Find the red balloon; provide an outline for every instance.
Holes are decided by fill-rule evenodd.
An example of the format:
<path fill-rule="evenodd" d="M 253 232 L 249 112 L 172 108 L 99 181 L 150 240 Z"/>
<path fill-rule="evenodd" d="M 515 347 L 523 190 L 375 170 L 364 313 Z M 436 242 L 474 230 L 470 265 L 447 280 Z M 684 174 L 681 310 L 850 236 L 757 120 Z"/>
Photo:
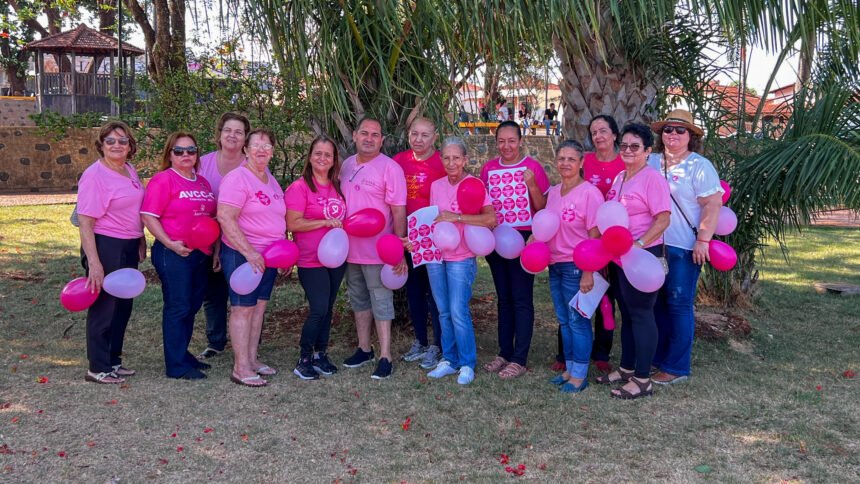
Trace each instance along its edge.
<path fill-rule="evenodd" d="M 732 192 L 731 188 L 728 183 L 723 180 L 720 180 L 720 184 L 724 191 L 723 195 L 722 196 L 722 203 L 725 204 L 728 200 L 730 197 Z"/>
<path fill-rule="evenodd" d="M 734 249 L 726 243 L 716 240 L 710 240 L 709 249 L 710 262 L 715 269 L 722 271 L 727 271 L 732 269 L 737 263 L 737 255 Z"/>
<path fill-rule="evenodd" d="M 395 266 L 400 263 L 404 256 L 404 249 L 401 240 L 394 234 L 385 234 L 378 239 L 376 243 L 376 249 L 379 256 L 383 263 L 388 265 Z"/>
<path fill-rule="evenodd" d="M 297 261 L 299 254 L 298 246 L 292 240 L 283 239 L 272 243 L 261 254 L 267 267 L 284 269 L 292 267 Z"/>
<path fill-rule="evenodd" d="M 61 303 L 67 310 L 75 312 L 84 310 L 88 308 L 95 302 L 99 295 L 100 291 L 91 292 L 91 290 L 86 287 L 87 277 L 81 277 L 71 281 L 62 289 L 60 297 Z"/>
<path fill-rule="evenodd" d="M 200 249 L 210 247 L 216 241 L 220 234 L 220 226 L 213 218 L 206 216 L 200 216 L 194 218 L 189 226 L 185 244 L 189 249 Z"/>
<path fill-rule="evenodd" d="M 522 267 L 530 272 L 535 273 L 543 271 L 548 265 L 550 261 L 550 249 L 544 242 L 536 241 L 529 244 L 525 247 L 520 255 Z"/>
<path fill-rule="evenodd" d="M 628 228 L 621 226 L 611 226 L 602 234 L 601 241 L 604 247 L 611 253 L 618 256 L 625 254 L 629 251 L 633 244 L 633 239 L 632 234 Z"/>
<path fill-rule="evenodd" d="M 460 183 L 457 192 L 457 202 L 462 213 L 465 214 L 479 214 L 486 198 L 486 190 L 483 183 L 479 179 L 472 177 L 468 177 Z"/>
<path fill-rule="evenodd" d="M 382 212 L 377 209 L 371 208 L 365 208 L 349 216 L 343 223 L 343 228 L 349 235 L 357 237 L 372 237 L 380 233 L 385 228 L 385 217 Z"/>
<path fill-rule="evenodd" d="M 601 240 L 597 239 L 589 239 L 581 242 L 575 247 L 573 256 L 574 262 L 579 269 L 583 271 L 587 271 L 591 272 L 600 270 L 607 265 L 613 256 L 604 246 Z"/>

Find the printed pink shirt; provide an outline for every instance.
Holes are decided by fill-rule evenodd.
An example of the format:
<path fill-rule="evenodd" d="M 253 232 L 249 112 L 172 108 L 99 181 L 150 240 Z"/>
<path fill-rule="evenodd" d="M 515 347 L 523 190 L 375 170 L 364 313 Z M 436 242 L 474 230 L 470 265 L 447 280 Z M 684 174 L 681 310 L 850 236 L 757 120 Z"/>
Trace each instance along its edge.
<path fill-rule="evenodd" d="M 268 183 L 263 183 L 248 168 L 237 168 L 223 177 L 218 203 L 233 206 L 241 209 L 238 219 L 238 225 L 248 241 L 257 251 L 261 252 L 275 241 L 285 239 L 286 229 L 284 193 L 274 176 L 267 171 Z M 231 248 L 236 249 L 226 235 L 221 239 Z"/>
<path fill-rule="evenodd" d="M 218 197 L 221 183 L 223 178 L 218 169 L 217 158 L 218 150 L 204 155 L 200 159 L 200 164 L 198 174 L 202 175 L 209 183 L 216 198 Z M 244 158 L 238 167 L 244 166 L 248 161 Z"/>
<path fill-rule="evenodd" d="M 303 217 L 308 220 L 345 219 L 346 205 L 343 199 L 331 184 L 324 186 L 314 180 L 316 192 L 312 192 L 303 178 L 299 178 L 288 187 L 285 193 L 285 202 L 287 210 L 301 212 Z M 311 231 L 303 232 L 293 232 L 293 238 L 299 249 L 298 267 L 312 268 L 317 267 L 322 267 L 317 255 L 320 242 L 323 237 L 331 228 L 322 227 Z"/>
<path fill-rule="evenodd" d="M 439 151 L 434 151 L 430 157 L 422 161 L 416 159 L 412 150 L 408 150 L 397 154 L 393 158 L 403 170 L 406 179 L 407 193 L 406 209 L 408 214 L 430 205 L 430 186 L 435 181 L 446 176 Z"/>
<path fill-rule="evenodd" d="M 430 204 L 438 206 L 440 213 L 445 210 L 460 214 L 462 213 L 457 202 L 457 192 L 460 185 L 463 181 L 469 178 L 475 178 L 469 175 L 455 185 L 452 186 L 448 180 L 447 176 L 432 183 L 430 191 Z M 452 262 L 464 260 L 468 258 L 475 257 L 475 254 L 469 249 L 465 239 L 464 230 L 466 224 L 462 223 L 454 222 L 460 233 L 460 243 L 455 249 L 442 249 L 442 256 L 443 260 Z M 491 206 L 491 201 L 489 195 L 485 193 L 485 199 L 482 206 Z"/>
<path fill-rule="evenodd" d="M 589 183 L 582 183 L 572 189 L 565 195 L 561 196 L 561 184 L 552 187 L 548 194 L 546 209 L 553 211 L 559 215 L 561 222 L 558 231 L 554 237 L 547 242 L 551 252 L 551 258 L 550 263 L 565 262 L 573 262 L 573 250 L 580 242 L 590 238 L 587 231 L 597 226 L 596 219 L 597 208 L 604 202 L 603 196 L 598 188 Z"/>
<path fill-rule="evenodd" d="M 646 166 L 631 179 L 625 180 L 626 171 L 622 171 L 616 178 L 611 188 L 606 196 L 606 200 L 614 200 L 619 201 L 626 207 L 629 217 L 629 228 L 633 236 L 634 240 L 642 237 L 652 225 L 656 215 L 663 212 L 671 212 L 671 202 L 669 184 L 658 171 L 652 167 Z M 646 247 L 652 247 L 663 243 L 662 236 Z"/>
<path fill-rule="evenodd" d="M 134 168 L 129 164 L 124 165 L 130 177 L 123 176 L 104 165 L 99 159 L 84 171 L 79 181 L 77 208 L 78 214 L 95 218 L 94 233 L 121 239 L 133 239 L 143 237 L 143 226 L 140 216 L 140 209 L 144 196 L 144 188 Z"/>
<path fill-rule="evenodd" d="M 376 251 L 376 242 L 380 236 L 394 232 L 393 218 L 390 206 L 405 206 L 407 199 L 406 183 L 403 171 L 395 161 L 380 153 L 376 158 L 359 166 L 354 155 L 345 160 L 340 171 L 341 188 L 346 199 L 347 217 L 365 208 L 376 208 L 384 214 L 386 222 L 384 229 L 376 237 L 357 237 L 349 236 L 349 249 L 347 261 L 351 263 L 366 264 L 383 264 Z"/>
<path fill-rule="evenodd" d="M 197 175 L 191 180 L 187 179 L 171 168 L 157 174 L 149 181 L 140 213 L 151 215 L 159 219 L 164 230 L 170 239 L 187 242 L 187 233 L 194 218 L 202 216 L 209 217 L 214 216 L 217 208 L 217 200 L 208 182 L 203 176 Z M 212 254 L 211 246 L 201 250 L 207 254 Z"/>
<path fill-rule="evenodd" d="M 480 178 L 486 187 L 488 183 L 488 175 L 490 171 L 496 170 L 516 168 L 520 167 L 530 169 L 535 173 L 535 181 L 542 194 L 546 194 L 550 187 L 550 183 L 546 173 L 542 165 L 538 162 L 530 157 L 526 156 L 516 164 L 510 165 L 501 164 L 501 157 L 487 161 L 482 168 Z M 531 225 L 526 226 L 520 226 L 515 227 L 517 230 L 526 231 L 531 231 Z M 534 207 L 534 203 L 529 195 L 531 214 L 533 216 L 535 212 Z M 494 207 L 498 213 L 498 208 Z"/>
<path fill-rule="evenodd" d="M 605 196 L 611 187 L 616 176 L 626 168 L 619 153 L 615 159 L 608 162 L 602 162 L 597 160 L 595 153 L 585 153 L 583 160 L 584 179 L 600 189 L 601 193 Z"/>

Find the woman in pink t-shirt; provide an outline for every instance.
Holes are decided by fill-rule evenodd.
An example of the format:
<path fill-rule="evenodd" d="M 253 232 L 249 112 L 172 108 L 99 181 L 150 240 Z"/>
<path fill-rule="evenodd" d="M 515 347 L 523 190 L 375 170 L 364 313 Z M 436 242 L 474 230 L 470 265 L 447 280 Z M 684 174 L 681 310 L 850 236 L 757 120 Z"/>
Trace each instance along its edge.
<path fill-rule="evenodd" d="M 152 263 L 160 278 L 163 298 L 162 326 L 166 373 L 168 377 L 189 380 L 207 378 L 200 370 L 211 367 L 197 360 L 188 350 L 193 330 L 195 316 L 203 301 L 212 248 L 190 249 L 185 244 L 195 217 L 213 217 L 216 209 L 216 199 L 207 180 L 196 173 L 199 167 L 200 159 L 196 140 L 192 135 L 182 132 L 177 132 L 170 135 L 163 150 L 160 171 L 149 182 L 141 209 L 141 220 L 156 240 L 152 247 Z"/>
<path fill-rule="evenodd" d="M 474 378 L 474 368 L 476 364 L 476 346 L 469 305 L 477 269 L 476 257 L 467 246 L 464 231 L 465 225 L 491 228 L 495 227 L 495 213 L 487 194 L 479 214 L 462 214 L 457 199 L 457 192 L 461 182 L 470 176 L 463 171 L 468 158 L 466 145 L 461 138 L 448 138 L 442 144 L 442 160 L 447 176 L 436 181 L 431 186 L 430 203 L 440 208 L 435 222 L 450 222 L 458 226 L 460 233 L 460 243 L 456 248 L 442 250 L 443 260 L 441 264 L 426 264 L 433 296 L 439 311 L 441 332 L 442 358 L 428 376 L 438 378 L 458 372 L 458 384 L 469 384 Z"/>
<path fill-rule="evenodd" d="M 659 257 L 663 255 L 662 234 L 669 225 L 671 209 L 669 186 L 665 179 L 657 170 L 647 165 L 647 160 L 655 139 L 649 127 L 639 124 L 630 124 L 623 129 L 620 150 L 626 169 L 617 176 L 607 195 L 607 200 L 616 200 L 624 205 L 629 215 L 629 228 L 635 241 L 633 246 L 645 249 Z M 622 316 L 621 340 L 622 350 L 620 365 L 617 370 L 598 378 L 597 382 L 603 384 L 623 382 L 624 386 L 611 392 L 614 398 L 633 399 L 653 394 L 653 390 L 650 381 L 650 367 L 656 350 L 657 340 L 657 327 L 653 310 L 658 292 L 643 293 L 630 284 L 622 267 L 614 266 L 611 272 L 611 283 L 616 289 Z"/>
<path fill-rule="evenodd" d="M 222 228 L 222 243 L 219 257 L 225 277 L 229 281 L 234 271 L 247 261 L 255 271 L 263 273 L 262 279 L 256 289 L 243 296 L 230 289 L 229 293 L 232 308 L 229 323 L 230 337 L 234 354 L 234 363 L 231 380 L 238 384 L 257 387 L 268 384 L 261 376 L 276 374 L 275 370 L 260 362 L 256 356 L 265 309 L 271 294 L 277 272 L 275 268 L 266 268 L 261 252 L 274 242 L 285 239 L 286 229 L 284 193 L 274 176 L 268 171 L 267 166 L 273 155 L 274 135 L 270 130 L 254 129 L 246 137 L 245 148 L 248 163 L 224 176 L 218 199 L 218 218 Z"/>
<path fill-rule="evenodd" d="M 139 213 L 145 190 L 133 166 L 127 162 L 136 152 L 136 141 L 129 127 L 121 121 L 111 121 L 101 127 L 95 147 L 102 157 L 85 170 L 79 181 L 77 209 L 80 235 L 82 264 L 87 275 L 87 287 L 94 291 L 100 291 L 106 274 L 121 268 L 135 268 L 146 258 L 146 245 Z M 133 307 L 133 299 L 121 299 L 102 291 L 87 313 L 87 353 L 89 364 L 86 381 L 108 384 L 122 383 L 136 372 L 122 366 L 121 356 L 125 331 Z"/>
<path fill-rule="evenodd" d="M 300 356 L 294 372 L 300 379 L 310 380 L 319 379 L 319 372 L 328 375 L 335 373 L 339 370 L 327 357 L 327 352 L 334 304 L 346 270 L 346 263 L 336 268 L 325 267 L 319 260 L 317 254 L 321 239 L 332 228 L 341 227 L 347 210 L 339 181 L 340 164 L 336 144 L 327 136 L 320 136 L 312 141 L 301 177 L 292 183 L 285 192 L 285 200 L 287 211 L 287 226 L 299 248 L 298 277 L 308 299 L 310 310 L 303 327 L 300 340 Z"/>

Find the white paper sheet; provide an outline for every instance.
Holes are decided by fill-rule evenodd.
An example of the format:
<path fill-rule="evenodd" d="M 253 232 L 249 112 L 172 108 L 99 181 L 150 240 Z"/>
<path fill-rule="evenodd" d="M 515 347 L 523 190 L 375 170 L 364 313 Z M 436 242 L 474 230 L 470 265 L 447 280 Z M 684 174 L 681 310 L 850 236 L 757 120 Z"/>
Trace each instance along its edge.
<path fill-rule="evenodd" d="M 433 242 L 432 235 L 435 224 L 434 220 L 439 215 L 439 210 L 437 206 L 430 206 L 417 210 L 407 217 L 408 228 L 407 233 L 408 240 L 413 244 L 411 255 L 414 268 L 429 263 L 442 263 L 442 257 L 441 250 L 437 248 Z"/>
<path fill-rule="evenodd" d="M 593 272 L 594 284 L 593 288 L 587 293 L 582 293 L 579 291 L 575 294 L 569 303 L 570 307 L 586 318 L 591 319 L 593 315 L 600 303 L 603 296 L 607 290 L 610 284 L 597 272 Z"/>

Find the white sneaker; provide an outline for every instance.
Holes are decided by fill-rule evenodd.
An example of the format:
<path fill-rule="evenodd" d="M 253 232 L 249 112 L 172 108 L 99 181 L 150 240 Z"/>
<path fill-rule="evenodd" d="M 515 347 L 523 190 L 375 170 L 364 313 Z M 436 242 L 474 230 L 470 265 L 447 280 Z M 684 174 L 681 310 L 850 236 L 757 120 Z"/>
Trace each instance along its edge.
<path fill-rule="evenodd" d="M 471 383 L 474 379 L 474 370 L 470 367 L 466 366 L 462 366 L 459 371 L 459 375 L 457 380 L 458 384 L 465 385 Z"/>
<path fill-rule="evenodd" d="M 457 370 L 451 366 L 449 362 L 443 359 L 436 366 L 434 370 L 430 371 L 427 375 L 429 377 L 436 378 L 440 378 L 449 375 L 457 373 Z"/>

